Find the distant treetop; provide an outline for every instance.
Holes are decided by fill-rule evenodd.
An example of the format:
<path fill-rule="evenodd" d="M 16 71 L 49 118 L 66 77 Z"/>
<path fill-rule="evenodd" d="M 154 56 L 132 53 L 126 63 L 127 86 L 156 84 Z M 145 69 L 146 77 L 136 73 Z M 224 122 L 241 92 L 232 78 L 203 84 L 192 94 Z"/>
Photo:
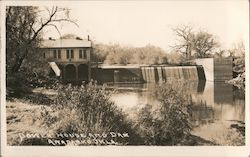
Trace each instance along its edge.
<path fill-rule="evenodd" d="M 62 36 L 61 39 L 76 39 L 81 40 L 83 39 L 74 34 L 66 34 Z"/>

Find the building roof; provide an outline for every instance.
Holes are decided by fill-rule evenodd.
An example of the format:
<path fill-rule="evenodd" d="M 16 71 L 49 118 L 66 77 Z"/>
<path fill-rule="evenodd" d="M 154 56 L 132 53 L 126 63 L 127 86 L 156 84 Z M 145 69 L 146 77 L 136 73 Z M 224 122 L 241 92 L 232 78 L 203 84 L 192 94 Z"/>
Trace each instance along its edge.
<path fill-rule="evenodd" d="M 84 47 L 91 47 L 91 41 L 84 39 L 77 39 L 73 38 L 75 39 L 51 39 L 43 40 L 41 43 L 40 47 L 43 48 L 68 48 L 79 47 L 77 48 Z"/>

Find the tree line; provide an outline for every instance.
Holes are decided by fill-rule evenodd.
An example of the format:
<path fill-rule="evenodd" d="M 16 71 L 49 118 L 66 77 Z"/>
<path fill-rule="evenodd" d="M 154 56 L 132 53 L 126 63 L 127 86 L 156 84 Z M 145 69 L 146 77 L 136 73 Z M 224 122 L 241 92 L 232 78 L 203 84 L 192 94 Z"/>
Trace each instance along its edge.
<path fill-rule="evenodd" d="M 122 46 L 118 44 L 95 44 L 93 48 L 92 59 L 92 61 L 97 62 L 102 62 L 108 64 L 124 64 L 122 65 L 131 64 L 150 64 L 148 65 L 157 64 L 166 64 L 167 62 L 167 55 L 164 50 L 158 47 L 151 45 L 147 45 L 143 47 L 136 47 Z"/>

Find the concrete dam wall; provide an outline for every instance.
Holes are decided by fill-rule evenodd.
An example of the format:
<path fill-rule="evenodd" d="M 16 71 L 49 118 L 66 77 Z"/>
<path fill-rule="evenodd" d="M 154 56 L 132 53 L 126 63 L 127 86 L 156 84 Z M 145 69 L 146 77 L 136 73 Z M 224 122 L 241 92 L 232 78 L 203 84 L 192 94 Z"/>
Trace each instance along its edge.
<path fill-rule="evenodd" d="M 205 76 L 207 81 L 227 81 L 232 79 L 233 77 L 233 62 L 232 58 L 203 58 L 201 59 L 197 59 L 195 60 L 196 64 L 202 66 L 204 69 Z"/>
<path fill-rule="evenodd" d="M 146 82 L 163 82 L 175 80 L 205 80 L 205 76 L 203 70 L 204 69 L 200 66 L 158 66 L 154 67 L 146 66 L 145 67 L 141 67 L 142 75 L 143 80 Z"/>
<path fill-rule="evenodd" d="M 118 67 L 114 68 L 115 67 L 105 68 L 92 68 L 91 73 L 92 79 L 98 81 L 98 83 L 102 83 L 119 82 L 125 82 L 123 83 L 129 82 L 140 83 L 144 82 L 142 77 L 142 73 L 140 69 L 141 68 L 126 68 L 126 66 L 122 67 Z"/>
<path fill-rule="evenodd" d="M 205 76 L 204 71 L 202 66 L 140 66 L 136 67 L 116 66 L 109 66 L 111 67 L 103 68 L 92 68 L 92 73 L 91 75 L 93 79 L 98 81 L 100 83 L 105 83 L 109 82 L 122 83 L 134 83 L 155 82 L 161 82 L 180 80 L 192 80 L 196 81 L 201 80 L 205 80 Z"/>

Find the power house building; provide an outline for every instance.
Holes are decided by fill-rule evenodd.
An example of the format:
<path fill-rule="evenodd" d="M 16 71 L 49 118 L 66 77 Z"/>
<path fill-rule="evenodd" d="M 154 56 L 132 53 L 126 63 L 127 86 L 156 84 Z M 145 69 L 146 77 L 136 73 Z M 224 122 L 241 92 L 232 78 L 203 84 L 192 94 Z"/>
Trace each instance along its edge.
<path fill-rule="evenodd" d="M 48 40 L 44 40 L 41 45 L 42 52 L 44 56 L 44 57 L 49 63 L 51 67 L 56 74 L 58 76 L 64 81 L 62 82 L 71 83 L 79 83 L 84 81 L 88 82 L 91 78 L 91 59 L 92 43 L 89 39 L 81 39 L 77 37 L 76 38 L 64 39 L 53 39 L 49 38 Z"/>

